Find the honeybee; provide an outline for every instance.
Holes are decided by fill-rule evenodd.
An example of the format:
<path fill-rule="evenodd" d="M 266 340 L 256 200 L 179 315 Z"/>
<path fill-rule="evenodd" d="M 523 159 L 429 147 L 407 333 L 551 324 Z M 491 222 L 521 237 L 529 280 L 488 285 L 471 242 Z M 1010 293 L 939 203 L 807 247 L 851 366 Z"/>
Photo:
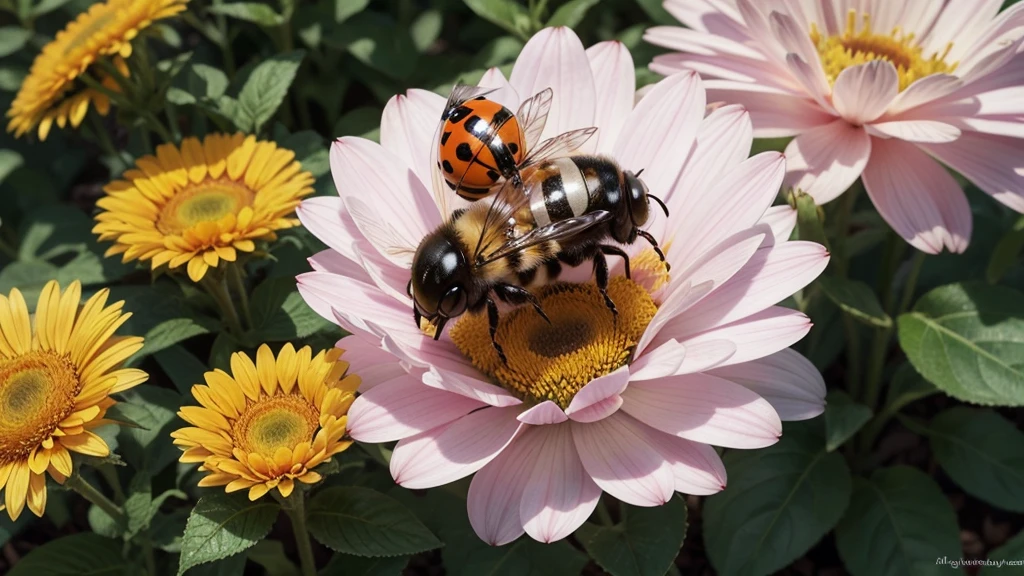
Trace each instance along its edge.
<path fill-rule="evenodd" d="M 414 302 L 414 320 L 419 327 L 424 318 L 435 325 L 434 339 L 438 339 L 447 321 L 468 312 L 477 313 L 487 310 L 492 344 L 503 362 L 507 359 L 495 338 L 500 313 L 494 298 L 515 305 L 530 304 L 544 319 L 548 318 L 529 287 L 557 280 L 563 265 L 577 266 L 589 260 L 593 262 L 596 284 L 612 314 L 618 313 L 607 293 L 609 271 L 606 255 L 623 257 L 629 278 L 629 255 L 618 246 L 610 243 L 631 244 L 640 236 L 650 243 L 664 262 L 664 256 L 654 237 L 640 228 L 650 220 L 649 201 L 654 200 L 668 216 L 666 204 L 651 194 L 641 178 L 605 156 L 575 155 L 525 162 L 521 186 L 509 180 L 502 184 L 491 202 L 477 202 L 459 210 L 421 242 L 414 255 L 408 291 Z"/>
<path fill-rule="evenodd" d="M 496 189 L 495 185 L 501 178 L 514 180 L 515 185 L 521 185 L 519 167 L 537 146 L 552 104 L 553 92 L 549 87 L 523 102 L 515 115 L 502 105 L 486 97 L 496 90 L 456 83 L 444 107 L 435 140 L 437 171 L 444 185 L 463 199 L 472 202 L 485 197 Z M 577 148 L 593 134 L 592 128 L 567 132 L 541 145 L 549 147 L 556 146 L 558 150 L 549 150 L 546 155 L 551 156 L 560 150 L 563 152 Z"/>

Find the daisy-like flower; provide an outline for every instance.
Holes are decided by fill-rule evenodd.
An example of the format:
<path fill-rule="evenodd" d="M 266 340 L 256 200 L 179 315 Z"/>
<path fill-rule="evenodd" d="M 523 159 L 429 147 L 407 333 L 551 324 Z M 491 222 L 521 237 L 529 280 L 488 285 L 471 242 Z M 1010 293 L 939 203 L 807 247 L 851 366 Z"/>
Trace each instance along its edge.
<path fill-rule="evenodd" d="M 153 270 L 165 265 L 173 269 L 187 264 L 188 275 L 195 282 L 200 281 L 211 267 L 216 268 L 221 261 L 234 262 L 239 252 L 248 253 L 256 249 L 255 241 L 275 239 L 275 230 L 290 228 L 298 224 L 292 213 L 302 198 L 312 193 L 313 175 L 303 169 L 292 151 L 278 148 L 276 143 L 237 133 L 233 135 L 210 134 L 201 142 L 195 138 L 186 138 L 179 148 L 172 144 L 158 145 L 155 156 L 146 156 L 137 160 L 136 167 L 125 172 L 122 179 L 105 186 L 106 196 L 96 203 L 103 211 L 96 216 L 97 223 L 93 230 L 101 241 L 115 241 L 105 255 L 123 254 L 123 261 L 148 260 Z"/>
<path fill-rule="evenodd" d="M 72 453 L 103 457 L 109 455 L 109 446 L 91 429 L 110 422 L 104 419 L 106 411 L 116 403 L 109 395 L 132 388 L 148 379 L 142 370 L 118 367 L 143 346 L 141 337 L 118 337 L 113 334 L 131 315 L 122 311 L 123 301 L 107 305 L 108 290 L 104 289 L 93 296 L 80 308 L 81 286 L 76 280 L 62 292 L 54 280 L 42 289 L 33 319 L 21 294 L 16 288 L 6 297 L 0 295 L 0 486 L 4 491 L 4 502 L 11 519 L 17 519 L 26 505 L 36 516 L 42 516 L 47 500 L 46 474 L 62 485 L 73 472 Z"/>
<path fill-rule="evenodd" d="M 101 92 L 85 86 L 77 79 L 84 74 L 96 74 L 108 89 L 118 92 L 118 85 L 104 73 L 97 74 L 94 65 L 99 59 L 109 58 L 124 76 L 128 71 L 123 59 L 132 55 L 132 40 L 155 21 L 173 16 L 185 10 L 188 0 L 109 0 L 93 5 L 57 35 L 55 39 L 45 46 L 34 62 L 7 114 L 9 121 L 7 129 L 19 137 L 35 128 L 40 139 L 45 140 L 55 121 L 60 128 L 68 124 L 76 128 L 83 121 L 91 103 L 103 116 L 109 112 L 110 99 Z"/>
<path fill-rule="evenodd" d="M 509 543 L 524 532 L 545 543 L 568 536 L 593 512 L 602 491 L 635 506 L 658 506 L 677 492 L 708 495 L 726 487 L 726 471 L 712 445 L 752 449 L 775 443 L 782 433 L 781 420 L 810 418 L 823 411 L 824 382 L 808 360 L 786 348 L 806 334 L 811 324 L 803 313 L 774 305 L 812 281 L 825 267 L 829 255 L 817 243 L 785 241 L 796 221 L 789 207 L 770 208 L 784 176 L 784 157 L 772 151 L 747 159 L 752 140 L 748 114 L 738 106 L 721 107 L 706 115 L 705 92 L 695 72 L 677 74 L 656 84 L 636 105 L 634 67 L 630 54 L 620 42 L 601 43 L 586 51 L 571 29 L 557 28 L 541 31 L 525 47 L 507 81 L 497 69 L 489 70 L 480 84 L 500 88 L 490 96 L 515 111 L 520 100 L 551 86 L 554 99 L 545 130 L 547 136 L 582 127 L 599 127 L 587 149 L 616 159 L 625 170 L 642 171 L 644 181 L 668 206 L 670 218 L 659 213 L 646 228 L 667 251 L 670 272 L 643 241 L 627 246 L 634 280 L 626 280 L 622 264 L 613 269 L 609 292 L 619 312 L 614 320 L 590 278 L 590 266 L 566 272 L 580 282 L 552 284 L 535 291 L 552 323 L 546 323 L 530 308 L 503 311 L 496 337 L 507 355 L 507 366 L 495 356 L 484 316 L 464 315 L 436 341 L 413 324 L 412 301 L 406 294 L 412 248 L 444 219 L 431 193 L 432 141 L 445 98 L 416 89 L 391 99 L 383 113 L 380 145 L 358 138 L 342 138 L 333 145 L 330 163 L 340 197 L 307 199 L 297 212 L 304 225 L 331 248 L 310 259 L 315 271 L 298 277 L 300 291 L 313 308 L 353 333 L 341 342 L 356 353 L 366 385 L 350 411 L 349 435 L 363 442 L 399 441 L 389 465 L 396 482 L 411 489 L 438 486 L 475 473 L 468 494 L 469 518 L 479 537 L 494 545 Z"/>
<path fill-rule="evenodd" d="M 192 426 L 173 431 L 174 443 L 184 451 L 180 461 L 186 463 L 201 463 L 199 470 L 209 473 L 199 482 L 199 486 L 225 486 L 228 493 L 248 488 L 249 500 L 256 500 L 276 488 L 284 498 L 294 491 L 296 481 L 308 484 L 319 482 L 322 476 L 313 469 L 349 447 L 351 440 L 343 440 L 346 428 L 346 414 L 361 380 L 348 372 L 349 362 L 340 360 L 343 350 L 321 351 L 314 357 L 309 346 L 297 350 L 287 343 L 276 357 L 266 343 L 258 349 L 255 363 L 244 353 L 232 354 L 230 375 L 218 369 L 205 374 L 206 385 L 192 386 L 193 396 L 201 406 L 183 406 L 178 415 Z"/>
<path fill-rule="evenodd" d="M 753 0 L 667 0 L 664 7 L 690 28 L 654 27 L 644 37 L 651 43 L 681 52 L 656 57 L 651 69 L 666 74 L 689 68 L 711 79 L 705 83 L 710 100 L 742 104 L 750 111 L 756 137 L 796 137 L 785 150 L 789 168 L 785 184 L 809 192 L 820 205 L 833 200 L 861 177 L 868 194 L 885 221 L 914 247 L 929 253 L 965 251 L 971 234 L 971 212 L 960 186 L 941 164 L 954 169 L 996 199 L 1018 212 L 1024 212 L 1024 57 L 1024 3 L 998 14 L 1003 0 L 797 0 L 786 2 L 760 2 Z"/>

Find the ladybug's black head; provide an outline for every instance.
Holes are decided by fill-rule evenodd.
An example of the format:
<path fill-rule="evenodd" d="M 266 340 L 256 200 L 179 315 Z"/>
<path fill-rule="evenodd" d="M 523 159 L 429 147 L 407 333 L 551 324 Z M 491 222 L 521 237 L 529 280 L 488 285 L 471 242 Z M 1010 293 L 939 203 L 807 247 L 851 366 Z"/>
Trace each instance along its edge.
<path fill-rule="evenodd" d="M 471 272 L 469 263 L 463 250 L 454 238 L 454 233 L 446 229 L 442 228 L 425 237 L 416 251 L 412 265 L 412 278 L 410 284 L 410 293 L 414 301 L 414 314 L 418 325 L 420 316 L 436 324 L 435 340 L 439 337 L 446 321 L 464 314 L 468 306 Z"/>

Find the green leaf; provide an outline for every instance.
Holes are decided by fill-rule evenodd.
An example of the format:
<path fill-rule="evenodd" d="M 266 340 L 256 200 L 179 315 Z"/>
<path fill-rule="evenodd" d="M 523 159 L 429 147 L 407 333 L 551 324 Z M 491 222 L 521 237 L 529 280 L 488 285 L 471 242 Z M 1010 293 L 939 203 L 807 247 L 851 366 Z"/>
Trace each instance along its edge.
<path fill-rule="evenodd" d="M 302 169 L 310 172 L 317 178 L 326 174 L 330 171 L 329 158 L 329 149 L 325 144 L 322 136 L 314 131 L 308 130 L 292 134 L 283 139 L 279 140 L 278 144 L 283 148 L 293 151 L 296 155 L 296 159 L 300 162 Z"/>
<path fill-rule="evenodd" d="M 185 72 L 175 77 L 173 86 L 167 91 L 167 99 L 173 103 L 179 105 L 194 104 L 198 103 L 215 110 L 219 109 L 219 100 L 226 92 L 229 82 L 225 73 L 220 69 L 201 63 L 192 63 Z"/>
<path fill-rule="evenodd" d="M 1014 537 L 988 554 L 988 559 L 997 564 L 993 566 L 986 566 L 980 571 L 980 576 L 1024 576 L 1024 531 L 1021 531 Z M 1017 562 L 1010 566 L 1009 562 Z"/>
<path fill-rule="evenodd" d="M 575 534 L 592 558 L 603 568 L 614 576 L 662 576 L 667 573 L 682 546 L 687 531 L 687 507 L 678 495 L 659 507 L 629 507 L 625 522 L 610 527 L 584 523 Z"/>
<path fill-rule="evenodd" d="M 219 321 L 199 314 L 189 307 L 177 286 L 169 281 L 159 281 L 147 286 L 137 285 L 112 287 L 108 302 L 125 301 L 125 311 L 134 314 L 121 328 L 122 333 L 142 336 L 146 339 L 144 347 L 126 362 L 130 365 L 136 364 L 144 357 L 162 350 L 195 336 L 216 331 L 219 327 Z"/>
<path fill-rule="evenodd" d="M 986 272 L 986 278 L 989 283 L 994 284 L 1000 280 L 1012 266 L 1016 264 L 1024 247 L 1024 216 L 1017 220 L 1012 229 L 1005 234 L 996 246 L 991 255 Z"/>
<path fill-rule="evenodd" d="M 32 35 L 30 31 L 19 27 L 9 26 L 7 27 L 0 27 L 0 57 L 4 57 L 14 53 L 23 48 Z"/>
<path fill-rule="evenodd" d="M 551 27 L 564 26 L 574 28 L 583 20 L 590 8 L 598 4 L 599 0 L 571 0 L 561 6 L 555 11 L 547 22 L 546 26 Z"/>
<path fill-rule="evenodd" d="M 287 558 L 284 548 L 281 542 L 273 540 L 262 540 L 247 551 L 248 559 L 263 567 L 267 576 L 299 576 L 299 568 Z"/>
<path fill-rule="evenodd" d="M 254 328 L 246 335 L 251 343 L 288 341 L 307 337 L 331 325 L 308 306 L 297 291 L 295 279 L 291 277 L 267 279 L 253 290 L 251 305 Z"/>
<path fill-rule="evenodd" d="M 323 42 L 347 49 L 350 54 L 364 64 L 390 78 L 400 80 L 406 79 L 416 68 L 419 52 L 408 30 L 401 29 L 389 15 L 368 11 L 360 14 L 339 27 L 339 31 L 336 38 L 325 37 Z"/>
<path fill-rule="evenodd" d="M 18 288 L 23 295 L 30 310 L 35 308 L 40 293 L 46 282 L 56 278 L 60 270 L 54 265 L 41 261 L 33 261 L 27 262 L 17 261 L 4 265 L 0 270 L 0 293 L 7 295 L 14 288 Z"/>
<path fill-rule="evenodd" d="M 169 389 L 155 386 L 139 386 L 122 393 L 123 400 L 112 408 L 108 417 L 115 420 L 122 417 L 135 424 L 135 428 L 122 426 L 118 434 L 118 442 L 125 460 L 138 470 L 144 470 L 155 475 L 179 457 L 180 451 L 171 441 L 169 434 L 182 425 L 175 414 L 185 402 L 181 395 Z"/>
<path fill-rule="evenodd" d="M 335 0 L 334 21 L 340 24 L 352 16 L 364 10 L 369 5 L 369 0 Z"/>
<path fill-rule="evenodd" d="M 855 478 L 853 492 L 847 512 L 836 529 L 836 545 L 847 570 L 854 576 L 913 576 L 950 573 L 949 567 L 937 564 L 939 558 L 958 558 L 962 555 L 955 513 L 938 486 L 928 475 L 904 465 L 876 471 L 869 479 Z"/>
<path fill-rule="evenodd" d="M 332 132 L 335 137 L 350 136 L 359 136 L 375 141 L 379 141 L 379 125 L 382 111 L 378 108 L 368 106 L 352 109 L 342 116 L 334 127 Z"/>
<path fill-rule="evenodd" d="M 405 556 L 369 558 L 340 553 L 335 553 L 328 564 L 319 572 L 319 576 L 401 576 L 410 559 Z"/>
<path fill-rule="evenodd" d="M 269 5 L 253 2 L 238 2 L 226 4 L 213 4 L 206 9 L 212 13 L 221 14 L 238 19 L 254 23 L 266 27 L 280 26 L 286 22 L 284 17 L 273 10 Z"/>
<path fill-rule="evenodd" d="M 62 7 L 71 0 L 42 0 L 36 3 L 35 3 L 31 10 L 32 16 L 36 18 L 45 14 L 49 13 Z"/>
<path fill-rule="evenodd" d="M 916 372 L 910 363 L 904 362 L 896 371 L 888 388 L 885 409 L 889 414 L 896 414 L 905 406 L 917 400 L 922 399 L 938 392 L 937 388 Z"/>
<path fill-rule="evenodd" d="M 938 462 L 954 481 L 972 495 L 997 507 L 1019 513 L 1024 512 L 1024 434 L 1011 422 L 992 410 L 973 409 L 961 406 L 947 410 L 939 414 L 930 422 L 928 434 L 932 448 Z"/>
<path fill-rule="evenodd" d="M 127 518 L 127 527 L 126 538 L 132 537 L 149 528 L 152 521 L 165 501 L 172 497 L 183 500 L 187 499 L 187 495 L 179 490 L 167 490 L 154 498 L 152 494 L 151 477 L 149 471 L 139 471 L 133 478 L 128 488 L 127 496 L 123 505 L 125 514 Z"/>
<path fill-rule="evenodd" d="M 442 14 L 437 10 L 428 10 L 421 13 L 413 22 L 410 28 L 410 35 L 417 50 L 421 52 L 430 47 L 437 39 L 441 32 L 443 24 Z"/>
<path fill-rule="evenodd" d="M 916 370 L 927 379 L 949 395 L 964 401 L 985 405 L 1024 406 L 1024 294 L 1006 287 L 970 283 L 948 285 L 933 290 L 922 297 L 911 312 L 898 318 L 898 333 L 901 346 Z"/>
<path fill-rule="evenodd" d="M 508 31 L 521 37 L 528 36 L 527 32 L 531 26 L 531 18 L 526 8 L 514 0 L 464 0 L 465 4 L 475 13 L 482 18 Z"/>
<path fill-rule="evenodd" d="M 49 541 L 34 549 L 9 569 L 6 576 L 99 576 L 104 575 L 115 576 L 125 573 L 130 567 L 129 562 L 123 558 L 121 552 L 122 542 L 92 533 L 84 532 Z"/>
<path fill-rule="evenodd" d="M 825 411 L 826 435 L 826 451 L 831 452 L 837 449 L 856 434 L 871 418 L 872 412 L 870 408 L 853 400 L 848 394 L 840 390 L 834 390 L 828 394 Z"/>
<path fill-rule="evenodd" d="M 655 24 L 664 25 L 678 26 L 679 22 L 664 9 L 662 0 L 637 0 L 637 2 L 643 10 Z"/>
<path fill-rule="evenodd" d="M 890 328 L 893 320 L 886 314 L 873 290 L 864 282 L 827 275 L 822 275 L 818 280 L 818 284 L 825 295 L 843 310 L 862 323 L 879 328 Z"/>
<path fill-rule="evenodd" d="M 293 51 L 274 55 L 253 68 L 239 91 L 236 104 L 230 115 L 236 126 L 241 130 L 248 132 L 258 132 L 262 127 L 274 114 L 281 105 L 295 77 L 304 55 L 303 51 Z"/>
<path fill-rule="evenodd" d="M 823 227 L 823 211 L 811 196 L 801 191 L 794 191 L 790 200 L 797 210 L 797 226 L 799 238 L 803 240 L 815 242 L 828 248 L 829 246 Z"/>
<path fill-rule="evenodd" d="M 6 149 L 0 149 L 0 184 L 2 184 L 9 174 L 19 167 L 23 165 L 24 161 L 22 156 L 17 151 Z"/>
<path fill-rule="evenodd" d="M 581 573 L 586 562 L 586 556 L 580 553 L 565 541 L 548 544 L 540 543 L 530 538 L 521 538 L 517 541 L 499 548 L 491 548 L 488 554 L 479 554 L 469 558 L 460 574 L 466 576 L 486 575 L 491 576 L 562 576 Z"/>
<path fill-rule="evenodd" d="M 842 456 L 836 452 L 827 452 L 820 421 L 787 424 L 782 438 L 776 445 L 760 450 L 731 450 L 723 457 L 728 473 L 729 484 L 726 490 L 707 499 L 704 509 L 704 540 L 711 563 L 721 575 L 768 575 L 784 567 L 808 550 L 836 525 L 847 506 L 851 488 L 851 474 Z"/>
<path fill-rule="evenodd" d="M 164 372 L 171 380 L 181 394 L 190 394 L 193 385 L 204 383 L 204 374 L 208 369 L 203 362 L 181 345 L 174 345 L 157 352 L 154 357 Z"/>
<path fill-rule="evenodd" d="M 188 571 L 188 576 L 244 576 L 247 556 L 243 553 L 237 553 L 227 558 L 199 565 L 192 568 Z"/>
<path fill-rule="evenodd" d="M 279 506 L 267 497 L 251 503 L 244 494 L 213 493 L 200 499 L 188 520 L 182 542 L 179 570 L 179 576 L 186 570 L 197 565 L 228 557 L 246 550 L 268 534 L 279 512 Z"/>
<path fill-rule="evenodd" d="M 438 548 L 443 545 L 410 511 L 393 499 L 378 492 L 363 487 L 333 487 L 322 490 L 310 501 L 307 515 L 310 533 L 321 543 L 338 552 L 371 557 L 408 555 Z"/>

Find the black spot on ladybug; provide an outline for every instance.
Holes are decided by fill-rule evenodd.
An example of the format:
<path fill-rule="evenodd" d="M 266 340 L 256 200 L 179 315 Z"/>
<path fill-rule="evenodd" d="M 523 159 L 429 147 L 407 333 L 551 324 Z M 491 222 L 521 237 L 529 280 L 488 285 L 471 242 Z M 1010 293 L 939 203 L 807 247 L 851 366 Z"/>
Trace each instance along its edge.
<path fill-rule="evenodd" d="M 443 170 L 448 173 L 450 174 L 454 172 L 454 170 L 452 166 L 448 161 L 449 160 L 444 160 L 442 164 Z"/>
<path fill-rule="evenodd" d="M 493 182 L 496 182 L 500 176 L 500 174 L 492 170 L 488 170 L 487 175 L 489 179 Z"/>
<path fill-rule="evenodd" d="M 455 184 L 454 184 L 446 179 L 445 180 L 446 185 L 452 190 L 455 190 L 456 188 Z"/>
<path fill-rule="evenodd" d="M 507 146 L 508 150 L 513 154 L 517 153 L 519 149 L 519 147 L 515 142 L 511 142 L 507 144 Z"/>
<path fill-rule="evenodd" d="M 478 116 L 472 116 L 466 121 L 465 126 L 466 130 L 478 136 L 485 135 L 489 128 L 489 123 Z"/>
<path fill-rule="evenodd" d="M 450 130 L 449 132 L 444 132 L 442 136 L 440 141 L 441 145 L 445 145 L 451 134 Z"/>
<path fill-rule="evenodd" d="M 472 150 L 469 144 L 465 142 L 458 144 L 456 151 L 456 157 L 460 160 L 467 162 L 471 160 L 473 155 Z"/>
<path fill-rule="evenodd" d="M 487 99 L 483 96 L 479 96 L 474 100 L 484 100 Z"/>
<path fill-rule="evenodd" d="M 459 106 L 453 111 L 449 114 L 448 121 L 454 124 L 459 123 L 471 113 L 470 109 L 464 106 Z"/>

